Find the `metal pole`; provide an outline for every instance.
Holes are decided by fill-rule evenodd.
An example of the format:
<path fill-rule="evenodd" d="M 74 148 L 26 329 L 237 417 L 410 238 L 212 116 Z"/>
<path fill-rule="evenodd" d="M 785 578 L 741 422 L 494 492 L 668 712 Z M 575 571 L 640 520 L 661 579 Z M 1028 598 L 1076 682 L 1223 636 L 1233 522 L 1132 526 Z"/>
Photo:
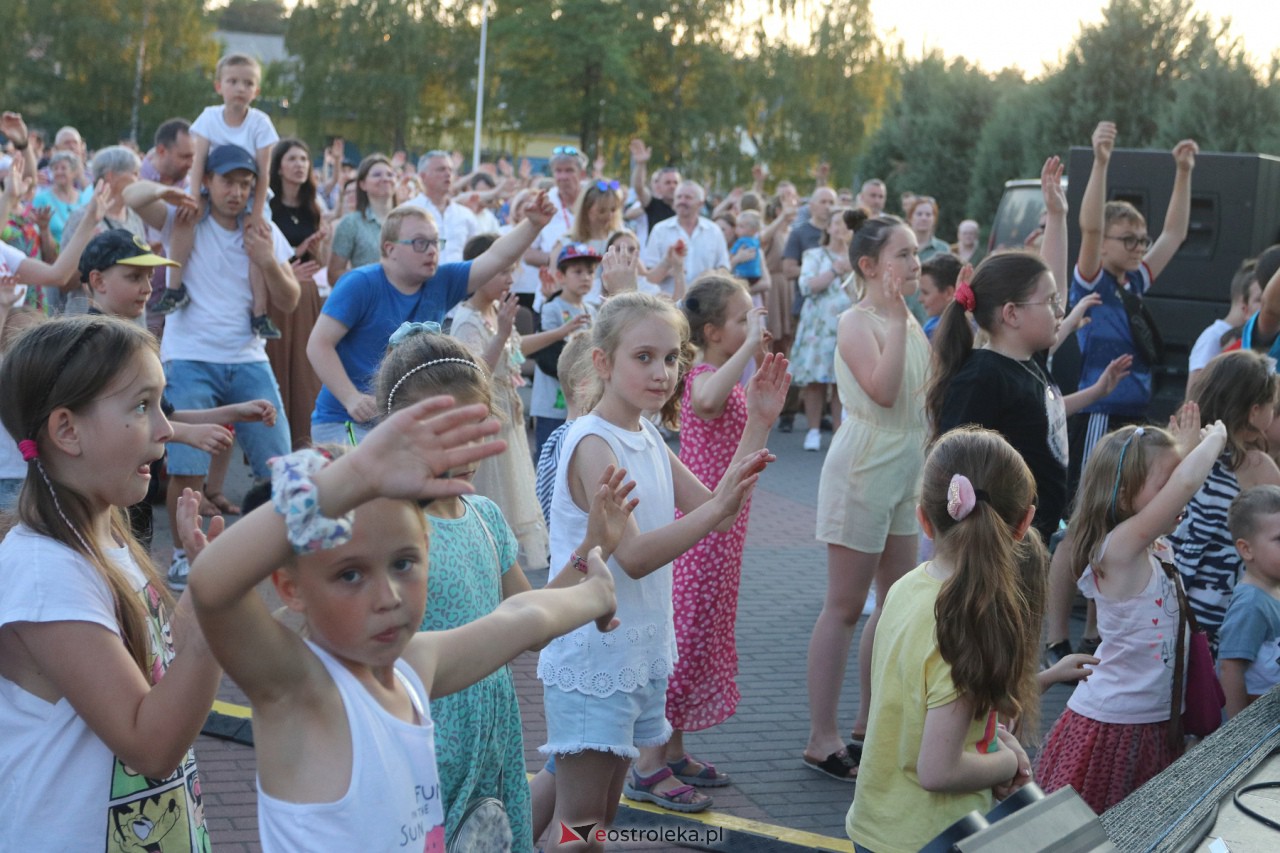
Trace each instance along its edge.
<path fill-rule="evenodd" d="M 481 8 L 482 12 L 480 46 L 478 65 L 476 101 L 476 114 L 474 128 L 472 170 L 478 169 L 481 158 L 481 144 L 484 102 L 484 76 L 486 56 L 487 32 L 487 0 L 481 0 Z"/>

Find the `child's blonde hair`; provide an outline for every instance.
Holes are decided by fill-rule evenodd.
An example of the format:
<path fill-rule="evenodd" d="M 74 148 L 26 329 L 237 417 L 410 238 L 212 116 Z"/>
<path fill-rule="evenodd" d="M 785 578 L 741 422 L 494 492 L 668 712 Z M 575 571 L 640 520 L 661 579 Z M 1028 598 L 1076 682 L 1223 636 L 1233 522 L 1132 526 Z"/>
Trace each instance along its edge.
<path fill-rule="evenodd" d="M 254 68 L 261 79 L 262 69 L 260 64 L 255 58 L 243 53 L 229 53 L 220 58 L 217 63 L 215 69 L 215 79 L 221 80 L 223 72 L 226 68 L 236 66 L 245 66 Z"/>
<path fill-rule="evenodd" d="M 948 559 L 955 570 L 936 597 L 935 614 L 939 652 L 952 668 L 952 680 L 961 693 L 972 700 L 978 718 L 993 709 L 1005 716 L 1021 718 L 1024 731 L 1036 731 L 1040 694 L 1035 679 L 1039 662 L 1039 643 L 1045 596 L 1046 553 L 1034 528 L 1018 534 L 1036 497 L 1034 478 L 1023 459 L 999 433 L 972 426 L 950 431 L 938 439 L 925 462 L 920 507 L 934 531 L 938 556 Z M 972 510 L 958 519 L 951 512 L 953 477 L 965 476 L 977 496 Z"/>
<path fill-rule="evenodd" d="M 758 231 L 762 225 L 762 218 L 760 212 L 754 209 L 747 209 L 740 212 L 737 218 L 738 224 Z"/>
<path fill-rule="evenodd" d="M 53 479 L 43 461 L 52 450 L 46 425 L 53 410 L 64 408 L 80 414 L 89 408 L 141 352 L 158 357 L 157 339 L 136 324 L 107 316 L 66 316 L 34 325 L 18 337 L 0 364 L 0 419 L 15 442 L 33 441 L 38 455 L 28 463 L 28 470 L 17 505 L 17 518 L 32 531 L 58 541 L 87 559 L 111 592 L 126 647 L 148 683 L 153 683 L 148 658 L 151 649 L 148 608 L 129 575 L 103 552 L 107 544 L 95 539 L 88 497 Z M 162 606 L 171 607 L 172 600 L 145 550 L 134 538 L 123 507 L 109 509 L 111 537 L 126 544 L 132 558 L 161 600 Z"/>
<path fill-rule="evenodd" d="M 679 337 L 681 350 L 679 368 L 679 377 L 675 391 L 661 409 L 661 420 L 672 428 L 678 427 L 680 403 L 685 375 L 692 362 L 693 350 L 690 341 L 689 325 L 683 313 L 670 302 L 655 295 L 633 291 L 614 296 L 605 302 L 595 320 L 592 335 L 593 346 L 612 361 L 626 328 L 647 317 L 656 315 L 669 322 Z"/>
<path fill-rule="evenodd" d="M 598 403 L 602 390 L 599 378 L 595 371 L 592 361 L 593 340 L 590 332 L 582 331 L 570 336 L 557 360 L 557 373 L 566 402 L 571 406 L 581 411 L 588 411 Z"/>
<path fill-rule="evenodd" d="M 1210 361 L 1196 382 L 1194 399 L 1198 403 L 1203 423 L 1223 422 L 1227 429 L 1226 451 L 1229 456 L 1228 468 L 1235 472 L 1243 465 L 1249 449 L 1267 450 L 1267 439 L 1249 424 L 1253 406 L 1275 407 L 1279 380 L 1266 356 L 1252 350 L 1239 350 L 1221 354 Z"/>
<path fill-rule="evenodd" d="M 1118 525 L 1135 514 L 1134 500 L 1141 491 L 1155 460 L 1164 452 L 1177 452 L 1176 439 L 1166 430 L 1149 426 L 1126 426 L 1103 437 L 1095 446 L 1084 468 L 1076 496 L 1076 505 L 1069 524 L 1071 532 L 1070 563 L 1074 576 L 1080 578 L 1086 566 L 1096 560 L 1096 554 L 1107 534 Z M 1095 565 L 1095 573 L 1102 575 Z"/>
<path fill-rule="evenodd" d="M 1145 219 L 1135 206 L 1128 202 L 1115 200 L 1106 202 L 1104 206 L 1104 230 L 1117 222 L 1127 222 L 1136 226 L 1145 227 Z"/>

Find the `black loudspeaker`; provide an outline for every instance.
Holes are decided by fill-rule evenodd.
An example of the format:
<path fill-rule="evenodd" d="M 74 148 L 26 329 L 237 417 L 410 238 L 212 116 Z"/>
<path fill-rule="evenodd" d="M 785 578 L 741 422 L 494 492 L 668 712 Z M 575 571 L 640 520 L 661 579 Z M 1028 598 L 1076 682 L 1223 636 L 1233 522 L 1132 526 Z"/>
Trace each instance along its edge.
<path fill-rule="evenodd" d="M 1027 784 L 984 816 L 974 811 L 954 823 L 922 849 L 921 853 L 1046 853 L 1113 853 L 1117 849 L 1110 841 L 1103 826 L 1088 805 L 1068 786 L 1047 796 L 1035 784 Z"/>
<path fill-rule="evenodd" d="M 1185 375 L 1187 356 L 1198 335 L 1213 321 L 1228 311 L 1230 280 L 1241 262 L 1280 241 L 1280 158 L 1261 154 L 1203 153 L 1197 156 L 1192 179 L 1191 217 L 1186 241 L 1159 277 L 1146 303 L 1166 341 L 1166 369 Z M 1175 175 L 1174 159 L 1169 151 L 1115 149 L 1108 170 L 1107 199 L 1131 202 L 1146 218 L 1149 233 L 1154 240 L 1160 234 Z M 1073 265 L 1080 248 L 1079 216 L 1080 204 L 1092 166 L 1092 149 L 1074 146 L 1068 155 L 1069 256 Z"/>

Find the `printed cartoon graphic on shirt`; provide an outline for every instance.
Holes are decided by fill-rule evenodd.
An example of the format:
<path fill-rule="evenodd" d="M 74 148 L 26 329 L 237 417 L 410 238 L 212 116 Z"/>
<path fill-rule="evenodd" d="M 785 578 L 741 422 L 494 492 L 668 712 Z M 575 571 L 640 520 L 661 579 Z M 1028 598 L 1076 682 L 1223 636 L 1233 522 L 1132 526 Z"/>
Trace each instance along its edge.
<path fill-rule="evenodd" d="M 1050 382 L 1045 386 L 1045 406 L 1048 425 L 1047 439 L 1050 451 L 1057 462 L 1065 467 L 1069 463 L 1067 417 L 1064 400 L 1060 391 L 1057 386 Z"/>
<path fill-rule="evenodd" d="M 211 845 L 205 824 L 194 750 L 188 750 L 180 767 L 164 779 L 149 778 L 132 769 L 118 758 L 113 763 L 107 819 L 105 852 L 110 853 L 209 853 Z M 153 684 L 160 680 L 174 656 L 170 615 L 157 588 L 149 583 L 139 593 L 147 606 L 149 647 L 148 662 Z"/>
<path fill-rule="evenodd" d="M 415 845 L 419 840 L 423 841 L 423 853 L 444 853 L 444 841 L 443 810 L 438 783 L 427 786 L 415 785 L 415 797 L 417 805 L 409 821 L 403 824 L 400 829 L 400 848 L 416 849 Z"/>

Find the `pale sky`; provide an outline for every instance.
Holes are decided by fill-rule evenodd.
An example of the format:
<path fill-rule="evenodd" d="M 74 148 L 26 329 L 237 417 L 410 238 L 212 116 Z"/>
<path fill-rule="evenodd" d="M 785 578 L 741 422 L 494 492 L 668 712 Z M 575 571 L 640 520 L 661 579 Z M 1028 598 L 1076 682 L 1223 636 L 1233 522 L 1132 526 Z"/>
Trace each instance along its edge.
<path fill-rule="evenodd" d="M 1068 48 L 1084 22 L 1097 23 L 1106 4 L 1100 0 L 1060 0 L 1046 3 L 1033 0 L 882 0 L 870 0 L 875 25 L 882 37 L 895 35 L 903 42 L 907 57 L 916 58 L 929 48 L 939 48 L 947 58 L 961 56 L 991 72 L 1017 65 L 1030 77 L 1040 76 L 1046 62 L 1054 65 Z M 1241 38 L 1256 67 L 1266 67 L 1273 53 L 1280 49 L 1280 5 L 1271 0 L 1196 0 L 1195 10 L 1218 18 L 1231 17 L 1231 34 Z"/>

